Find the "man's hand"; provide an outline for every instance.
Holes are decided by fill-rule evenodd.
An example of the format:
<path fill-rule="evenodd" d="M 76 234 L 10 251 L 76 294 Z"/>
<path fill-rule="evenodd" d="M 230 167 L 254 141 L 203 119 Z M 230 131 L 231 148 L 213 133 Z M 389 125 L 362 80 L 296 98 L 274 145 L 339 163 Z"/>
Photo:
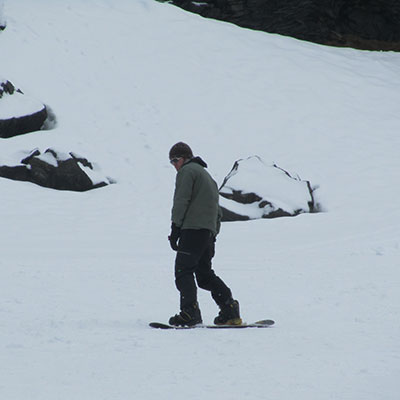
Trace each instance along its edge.
<path fill-rule="evenodd" d="M 178 227 L 173 223 L 172 222 L 171 228 L 171 232 L 169 236 L 168 237 L 169 242 L 170 240 L 170 245 L 173 250 L 176 251 L 178 250 L 178 241 L 181 233 L 181 229 Z"/>

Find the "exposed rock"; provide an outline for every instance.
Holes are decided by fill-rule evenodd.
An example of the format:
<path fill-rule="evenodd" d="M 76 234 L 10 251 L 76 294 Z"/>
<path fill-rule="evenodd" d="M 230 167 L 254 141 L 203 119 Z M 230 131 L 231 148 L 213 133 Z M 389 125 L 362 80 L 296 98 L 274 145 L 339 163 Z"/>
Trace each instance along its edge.
<path fill-rule="evenodd" d="M 328 45 L 345 46 L 371 50 L 391 50 L 400 51 L 400 1 L 396 0 L 246 0 L 204 0 L 199 2 L 186 0 L 172 0 L 171 3 L 189 11 L 211 18 L 232 22 L 240 26 L 294 37 L 300 39 Z"/>
<path fill-rule="evenodd" d="M 4 80 L 0 80 L 0 138 L 9 138 L 14 136 L 36 131 L 41 129 L 48 115 L 45 105 L 36 100 L 24 95 L 20 89 L 16 89 L 10 81 Z"/>
<path fill-rule="evenodd" d="M 85 191 L 105 186 L 113 182 L 108 178 L 101 175 L 98 170 L 86 158 L 80 157 L 71 152 L 67 154 L 50 149 L 47 149 L 43 154 L 36 148 L 26 157 L 22 159 L 19 165 L 9 166 L 4 165 L 0 167 L 0 177 L 23 181 L 29 181 L 42 186 L 60 190 L 81 191 Z"/>
<path fill-rule="evenodd" d="M 304 181 L 299 178 L 295 178 L 275 164 L 267 166 L 257 155 L 243 160 L 236 161 L 232 169 L 225 179 L 220 188 L 220 202 L 223 213 L 222 221 L 233 221 L 263 218 L 273 218 L 287 216 L 294 216 L 304 213 L 318 212 L 313 195 L 313 189 L 309 181 Z"/>

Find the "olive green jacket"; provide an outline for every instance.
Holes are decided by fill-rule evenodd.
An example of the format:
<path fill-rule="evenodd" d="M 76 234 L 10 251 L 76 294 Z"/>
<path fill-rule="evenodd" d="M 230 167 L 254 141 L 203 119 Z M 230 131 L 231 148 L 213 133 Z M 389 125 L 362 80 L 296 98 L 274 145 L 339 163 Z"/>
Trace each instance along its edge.
<path fill-rule="evenodd" d="M 222 212 L 219 206 L 219 194 L 217 184 L 205 169 L 207 165 L 200 157 L 196 157 L 184 164 L 177 173 L 172 211 L 172 222 L 182 229 L 209 229 L 215 236 L 219 231 Z"/>

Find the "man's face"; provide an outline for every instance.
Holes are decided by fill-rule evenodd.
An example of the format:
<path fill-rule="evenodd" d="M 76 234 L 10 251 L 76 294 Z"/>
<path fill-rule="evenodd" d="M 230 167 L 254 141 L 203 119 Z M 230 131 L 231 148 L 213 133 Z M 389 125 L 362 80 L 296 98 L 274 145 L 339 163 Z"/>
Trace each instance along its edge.
<path fill-rule="evenodd" d="M 183 157 L 177 157 L 170 160 L 171 164 L 175 167 L 176 171 L 180 171 L 179 170 L 182 166 L 184 164 L 185 160 Z"/>

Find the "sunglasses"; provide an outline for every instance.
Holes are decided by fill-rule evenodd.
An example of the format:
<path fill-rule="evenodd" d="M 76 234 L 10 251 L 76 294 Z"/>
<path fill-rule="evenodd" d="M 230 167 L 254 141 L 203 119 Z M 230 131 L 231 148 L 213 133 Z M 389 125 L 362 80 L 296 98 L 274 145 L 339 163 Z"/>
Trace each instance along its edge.
<path fill-rule="evenodd" d="M 175 164 L 179 162 L 182 158 L 183 157 L 177 157 L 179 158 L 174 158 L 170 160 L 171 165 L 172 164 Z"/>

